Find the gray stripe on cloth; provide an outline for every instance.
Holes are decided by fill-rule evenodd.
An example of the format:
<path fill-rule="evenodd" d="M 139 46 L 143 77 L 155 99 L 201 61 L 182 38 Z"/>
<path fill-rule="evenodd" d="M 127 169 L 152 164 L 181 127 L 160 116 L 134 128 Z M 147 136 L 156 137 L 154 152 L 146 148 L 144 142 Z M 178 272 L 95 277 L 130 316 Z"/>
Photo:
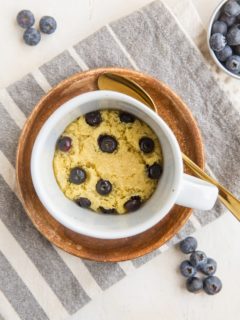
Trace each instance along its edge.
<path fill-rule="evenodd" d="M 133 265 L 137 268 L 141 267 L 141 266 L 150 261 L 161 253 L 159 250 L 153 250 L 155 251 L 151 252 L 150 253 L 136 259 L 133 259 L 132 261 Z"/>
<path fill-rule="evenodd" d="M 20 202 L 7 186 L 0 175 L 0 218 L 24 250 L 40 272 L 61 302 L 68 312 L 71 314 L 75 312 L 91 300 L 90 299 L 68 267 L 66 265 L 48 240 L 45 239 L 35 228 L 25 213 Z"/>
<path fill-rule="evenodd" d="M 119 47 L 115 40 L 112 37 L 106 27 L 100 28 L 100 30 L 74 46 L 75 50 L 88 66 L 89 68 L 108 67 L 112 66 L 125 67 L 132 68 L 128 60 L 125 56 L 119 49 Z"/>
<path fill-rule="evenodd" d="M 125 277 L 125 273 L 119 265 L 120 264 L 114 263 L 107 263 L 95 262 L 86 260 L 82 260 L 87 268 L 97 283 L 101 288 L 103 290 L 105 290 Z"/>
<path fill-rule="evenodd" d="M 239 194 L 240 190 L 239 186 L 240 176 L 239 165 L 240 159 L 240 155 L 239 151 L 240 147 L 240 115 L 233 107 L 217 84 L 199 52 L 188 40 L 171 15 L 161 3 L 158 1 L 150 4 L 141 11 L 136 12 L 110 25 L 137 64 L 142 70 L 153 75 L 157 78 L 162 80 L 172 87 L 183 99 L 191 109 L 199 124 L 204 139 L 208 162 L 219 180 L 233 191 Z"/>
<path fill-rule="evenodd" d="M 45 94 L 41 87 L 38 84 L 31 74 L 28 74 L 20 80 L 7 87 L 7 90 L 9 94 L 18 106 L 23 112 L 27 117 L 31 112 L 33 108 L 43 95 Z"/>
<path fill-rule="evenodd" d="M 1 149 L 13 166 L 15 166 L 15 161 L 16 151 L 18 140 L 20 133 L 20 129 L 9 115 L 6 110 L 0 102 L 0 143 Z"/>
<path fill-rule="evenodd" d="M 167 241 L 166 245 L 169 247 L 171 247 L 175 245 L 180 241 L 180 236 L 179 238 L 178 234 L 177 234 L 169 240 Z"/>
<path fill-rule="evenodd" d="M 191 234 L 196 230 L 193 225 L 191 221 L 189 219 L 186 224 L 182 227 L 178 233 L 179 239 L 180 240 L 186 237 Z"/>
<path fill-rule="evenodd" d="M 1 251 L 0 252 L 0 289 L 4 294 L 11 304 L 22 320 L 42 320 L 49 319 L 45 313 L 32 294 L 18 275 Z"/>
<path fill-rule="evenodd" d="M 60 54 L 48 62 L 43 65 L 39 68 L 50 84 L 52 86 L 56 85 L 56 84 L 75 73 L 82 71 L 80 67 L 77 63 L 71 56 L 68 51 L 65 51 Z"/>
<path fill-rule="evenodd" d="M 204 226 L 213 221 L 224 213 L 226 212 L 226 208 L 218 201 L 215 205 L 213 209 L 208 211 L 204 211 L 196 210 L 195 209 L 194 214 L 200 223 Z"/>

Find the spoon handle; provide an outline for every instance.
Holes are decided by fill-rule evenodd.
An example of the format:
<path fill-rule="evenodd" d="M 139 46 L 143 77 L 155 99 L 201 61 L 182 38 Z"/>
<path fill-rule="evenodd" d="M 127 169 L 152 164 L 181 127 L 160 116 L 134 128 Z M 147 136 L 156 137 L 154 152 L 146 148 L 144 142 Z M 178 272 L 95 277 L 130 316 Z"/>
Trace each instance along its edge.
<path fill-rule="evenodd" d="M 218 197 L 221 202 L 226 206 L 229 211 L 231 211 L 234 216 L 240 221 L 240 201 L 229 191 L 225 188 L 217 181 L 208 175 L 199 167 L 189 158 L 184 154 L 182 153 L 183 160 L 185 165 L 187 166 L 194 172 L 196 176 L 213 184 L 218 187 L 219 191 L 219 195 Z"/>

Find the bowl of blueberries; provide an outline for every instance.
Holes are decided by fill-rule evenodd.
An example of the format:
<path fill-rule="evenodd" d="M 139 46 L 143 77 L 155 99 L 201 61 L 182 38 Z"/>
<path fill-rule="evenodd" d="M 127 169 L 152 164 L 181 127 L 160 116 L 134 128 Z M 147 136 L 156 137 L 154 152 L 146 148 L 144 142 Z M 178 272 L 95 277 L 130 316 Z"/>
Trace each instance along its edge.
<path fill-rule="evenodd" d="M 213 13 L 209 24 L 208 35 L 208 44 L 210 52 L 214 60 L 219 67 L 229 75 L 235 78 L 240 79 L 240 0 L 223 0 L 218 6 Z"/>

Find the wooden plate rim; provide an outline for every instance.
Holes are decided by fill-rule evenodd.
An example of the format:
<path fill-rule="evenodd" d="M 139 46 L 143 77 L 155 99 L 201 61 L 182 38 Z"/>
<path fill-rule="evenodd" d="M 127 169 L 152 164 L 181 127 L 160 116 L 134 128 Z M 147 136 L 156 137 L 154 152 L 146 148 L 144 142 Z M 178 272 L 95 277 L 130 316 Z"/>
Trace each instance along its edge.
<path fill-rule="evenodd" d="M 107 67 L 105 68 L 99 68 L 77 73 L 65 79 L 55 86 L 40 99 L 27 119 L 20 135 L 16 155 L 16 183 L 21 202 L 28 216 L 31 220 L 33 224 L 40 233 L 51 242 L 58 247 L 67 252 L 74 255 L 85 259 L 102 262 L 115 262 L 128 260 L 140 257 L 151 252 L 167 241 L 172 238 L 187 221 L 192 213 L 192 209 L 184 208 L 185 217 L 176 221 L 174 234 L 170 234 L 164 239 L 164 243 L 161 238 L 153 244 L 132 253 L 124 255 L 120 258 L 110 257 L 108 256 L 106 260 L 98 256 L 94 257 L 90 254 L 82 254 L 81 252 L 77 252 L 70 246 L 66 246 L 66 244 L 56 237 L 51 237 L 33 218 L 32 220 L 31 212 L 24 200 L 23 191 L 20 180 L 19 173 L 21 169 L 20 162 L 20 158 L 22 154 L 22 148 L 24 144 L 25 136 L 29 129 L 29 126 L 35 117 L 45 99 L 55 91 L 59 89 L 64 89 L 65 84 L 69 83 L 69 81 L 73 82 L 86 75 L 91 75 L 97 73 L 113 72 L 118 73 L 123 73 L 128 72 L 132 75 L 138 76 L 142 78 L 145 78 L 158 84 L 165 91 L 167 91 L 170 98 L 178 103 L 186 112 L 188 117 L 190 118 L 196 140 L 198 140 L 197 157 L 198 157 L 197 161 L 199 166 L 203 169 L 205 163 L 203 143 L 201 133 L 196 121 L 190 110 L 181 98 L 167 85 L 161 81 L 145 73 L 125 68 Z"/>

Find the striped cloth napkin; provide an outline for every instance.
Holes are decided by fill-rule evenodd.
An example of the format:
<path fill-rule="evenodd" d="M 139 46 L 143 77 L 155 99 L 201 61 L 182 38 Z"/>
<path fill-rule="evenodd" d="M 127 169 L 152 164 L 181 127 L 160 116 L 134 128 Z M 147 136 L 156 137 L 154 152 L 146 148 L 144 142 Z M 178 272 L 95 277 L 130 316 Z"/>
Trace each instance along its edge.
<path fill-rule="evenodd" d="M 53 86 L 74 73 L 91 68 L 106 66 L 121 66 L 143 71 L 165 82 L 179 94 L 191 109 L 200 126 L 205 144 L 207 164 L 207 170 L 213 174 L 225 185 L 237 194 L 240 186 L 240 172 L 239 168 L 240 156 L 240 114 L 239 84 L 221 74 L 217 74 L 216 70 L 210 61 L 206 48 L 206 33 L 196 12 L 188 0 L 166 0 L 168 9 L 163 2 L 157 1 L 127 16 L 104 27 L 94 34 L 65 51 L 53 59 L 6 88 L 0 91 L 0 241 L 0 319 L 9 320 L 46 320 L 77 319 L 78 312 L 90 301 L 125 277 L 129 276 L 140 267 L 187 235 L 214 220 L 225 211 L 218 203 L 213 210 L 206 212 L 195 212 L 180 233 L 160 249 L 144 257 L 128 262 L 107 264 L 85 261 L 70 255 L 53 246 L 39 234 L 26 215 L 19 200 L 14 178 L 15 154 L 19 135 L 26 119 L 39 99 Z M 234 108 L 224 91 L 228 90 L 228 95 L 234 102 Z"/>

